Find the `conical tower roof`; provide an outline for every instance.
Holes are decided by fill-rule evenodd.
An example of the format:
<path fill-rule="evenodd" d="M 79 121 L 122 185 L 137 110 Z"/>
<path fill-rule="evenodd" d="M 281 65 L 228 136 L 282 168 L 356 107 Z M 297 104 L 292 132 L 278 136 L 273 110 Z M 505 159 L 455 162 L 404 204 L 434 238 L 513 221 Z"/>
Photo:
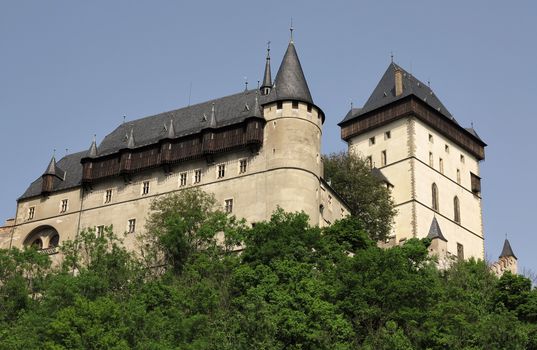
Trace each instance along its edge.
<path fill-rule="evenodd" d="M 97 157 L 98 151 L 97 153 L 97 148 L 95 136 L 94 136 L 93 140 L 88 151 L 87 156 L 91 158 L 93 158 Z"/>
<path fill-rule="evenodd" d="M 298 57 L 298 55 L 294 44 L 292 40 L 289 44 L 278 71 L 275 79 L 274 86 L 270 94 L 267 102 L 271 102 L 285 100 L 296 100 L 314 104 Z"/>
<path fill-rule="evenodd" d="M 265 69 L 264 74 L 263 82 L 260 88 L 262 90 L 265 88 L 271 88 L 272 86 L 271 66 L 270 63 L 270 47 L 267 47 L 267 52 Z"/>
<path fill-rule="evenodd" d="M 501 253 L 499 257 L 501 258 L 504 257 L 514 257 L 516 260 L 517 258 L 513 252 L 510 243 L 507 238 L 506 238 L 504 242 L 503 248 Z"/>
<path fill-rule="evenodd" d="M 433 218 L 427 238 L 432 239 L 438 238 L 446 242 L 447 242 L 447 240 L 444 236 L 441 230 L 437 220 L 435 216 Z"/>

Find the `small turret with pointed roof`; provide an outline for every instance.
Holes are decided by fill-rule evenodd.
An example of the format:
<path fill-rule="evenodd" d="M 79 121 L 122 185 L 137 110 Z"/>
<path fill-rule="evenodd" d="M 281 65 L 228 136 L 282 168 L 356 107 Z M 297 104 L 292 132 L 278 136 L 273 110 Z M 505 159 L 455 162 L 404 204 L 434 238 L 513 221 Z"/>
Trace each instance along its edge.
<path fill-rule="evenodd" d="M 431 224 L 427 238 L 431 239 L 435 239 L 437 238 L 446 242 L 447 242 L 447 240 L 444 236 L 441 230 L 435 215 L 432 220 Z"/>
<path fill-rule="evenodd" d="M 43 175 L 56 175 L 56 170 L 57 166 L 56 165 L 55 155 L 54 153 Z"/>
<path fill-rule="evenodd" d="M 270 55 L 270 40 L 267 44 L 267 49 L 266 62 L 264 74 L 263 82 L 260 88 L 261 94 L 265 95 L 269 94 L 272 88 L 272 78 L 271 74 Z"/>
<path fill-rule="evenodd" d="M 313 104 L 313 100 L 304 75 L 292 37 L 289 44 L 278 71 L 274 83 L 274 87 L 269 95 L 268 102 L 288 100 L 300 101 Z"/>
<path fill-rule="evenodd" d="M 54 179 L 57 178 L 63 181 L 64 179 L 65 173 L 62 169 L 58 167 L 56 162 L 55 155 L 54 153 L 45 171 L 42 176 L 42 188 L 41 193 L 46 194 L 52 192 L 54 185 Z"/>
<path fill-rule="evenodd" d="M 98 151 L 97 153 L 96 137 L 94 134 L 93 140 L 88 151 L 87 156 L 88 157 L 93 158 L 97 157 Z"/>
<path fill-rule="evenodd" d="M 515 259 L 517 259 L 511 247 L 509 240 L 506 238 L 504 242 L 503 248 L 501 253 L 499 257 L 501 258 L 506 257 L 512 257 Z"/>

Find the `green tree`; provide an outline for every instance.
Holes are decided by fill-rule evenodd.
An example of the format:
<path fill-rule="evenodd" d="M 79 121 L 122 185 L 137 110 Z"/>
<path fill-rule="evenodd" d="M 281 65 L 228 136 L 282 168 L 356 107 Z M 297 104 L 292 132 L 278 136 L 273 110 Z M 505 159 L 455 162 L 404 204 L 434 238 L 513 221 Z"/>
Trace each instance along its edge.
<path fill-rule="evenodd" d="M 372 175 L 371 171 L 367 163 L 359 157 L 351 153 L 342 152 L 340 153 L 334 153 L 324 156 L 324 176 L 331 184 L 334 189 L 346 202 L 349 206 L 352 215 L 360 219 L 371 238 L 375 240 L 380 240 L 385 238 L 390 234 L 393 221 L 396 212 L 389 191 L 381 181 Z"/>

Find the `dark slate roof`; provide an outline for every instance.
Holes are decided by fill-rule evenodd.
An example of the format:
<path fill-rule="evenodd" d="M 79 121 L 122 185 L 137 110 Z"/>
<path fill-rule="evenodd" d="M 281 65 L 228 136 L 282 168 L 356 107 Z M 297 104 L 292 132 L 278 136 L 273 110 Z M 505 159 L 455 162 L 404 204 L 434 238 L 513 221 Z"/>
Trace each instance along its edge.
<path fill-rule="evenodd" d="M 268 95 L 267 94 L 268 100 L 265 102 L 271 102 L 283 100 L 297 100 L 313 104 L 313 100 L 310 93 L 295 47 L 294 43 L 291 41 L 284 56 L 275 79 L 274 87 Z"/>
<path fill-rule="evenodd" d="M 270 48 L 268 48 L 267 51 L 266 64 L 264 74 L 263 82 L 261 86 L 261 88 L 270 87 L 272 87 L 271 64 L 270 66 Z"/>
<path fill-rule="evenodd" d="M 84 151 L 67 155 L 58 161 L 56 166 L 64 171 L 63 181 L 56 176 L 54 179 L 53 189 L 56 191 L 72 188 L 80 185 L 82 174 L 82 170 L 81 159 L 87 155 L 87 151 Z M 19 199 L 23 199 L 40 195 L 42 188 L 42 178 L 40 177 L 31 184 Z"/>
<path fill-rule="evenodd" d="M 371 174 L 380 181 L 387 184 L 391 186 L 393 186 L 393 185 L 386 177 L 382 172 L 381 170 L 375 167 L 373 167 L 371 171 Z"/>
<path fill-rule="evenodd" d="M 437 238 L 447 242 L 447 240 L 443 235 L 437 220 L 436 217 L 433 217 L 433 218 L 427 238 L 433 239 Z"/>
<path fill-rule="evenodd" d="M 478 139 L 483 142 L 483 141 L 479 136 L 473 127 L 469 128 L 465 128 L 465 130 L 472 134 L 472 135 Z"/>
<path fill-rule="evenodd" d="M 98 147 L 98 156 L 108 155 L 116 152 L 121 149 L 128 148 L 128 143 L 131 138 L 131 130 L 135 148 L 153 144 L 168 136 L 170 121 L 174 126 L 174 132 L 176 138 L 198 133 L 204 128 L 213 127 L 217 128 L 239 123 L 252 116 L 260 116 L 260 113 L 254 110 L 256 95 L 254 89 L 179 109 L 123 123 L 105 137 Z M 260 104 L 265 96 L 260 96 Z M 212 111 L 214 103 L 214 115 Z"/>
<path fill-rule="evenodd" d="M 501 258 L 504 257 L 514 257 L 516 260 L 517 258 L 513 252 L 513 251 L 509 242 L 508 239 L 505 239 L 502 251 L 499 257 Z"/>
<path fill-rule="evenodd" d="M 447 109 L 437 97 L 428 85 L 424 84 L 412 75 L 399 66 L 392 62 L 386 71 L 371 95 L 361 110 L 347 114 L 347 115 L 340 124 L 347 121 L 355 118 L 371 111 L 411 95 L 415 96 L 424 102 L 447 118 L 455 122 L 457 122 Z M 395 72 L 397 69 L 401 70 L 403 75 L 403 93 L 397 97 L 395 94 Z"/>

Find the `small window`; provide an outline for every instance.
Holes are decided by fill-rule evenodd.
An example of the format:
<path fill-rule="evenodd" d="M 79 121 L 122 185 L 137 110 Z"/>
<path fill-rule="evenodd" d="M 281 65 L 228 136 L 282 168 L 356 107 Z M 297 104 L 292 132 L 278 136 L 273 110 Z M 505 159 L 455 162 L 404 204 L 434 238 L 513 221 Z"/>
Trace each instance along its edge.
<path fill-rule="evenodd" d="M 462 244 L 458 243 L 457 244 L 457 258 L 460 260 L 464 260 L 464 248 Z"/>
<path fill-rule="evenodd" d="M 446 144 L 445 147 L 445 152 L 448 153 L 449 153 L 450 150 L 449 145 Z"/>
<path fill-rule="evenodd" d="M 33 206 L 28 209 L 28 220 L 32 220 L 34 218 L 35 214 L 35 207 Z"/>
<path fill-rule="evenodd" d="M 461 154 L 460 157 L 460 161 L 461 163 L 465 163 L 465 156 Z"/>
<path fill-rule="evenodd" d="M 381 164 L 382 166 L 386 166 L 387 164 L 387 151 L 385 150 L 384 149 L 381 153 Z"/>
<path fill-rule="evenodd" d="M 367 164 L 370 169 L 372 169 L 373 165 L 372 158 L 372 156 L 368 156 L 366 159 Z"/>
<path fill-rule="evenodd" d="M 375 137 L 370 137 L 369 140 L 369 144 L 370 146 L 375 145 Z"/>
<path fill-rule="evenodd" d="M 444 166 L 443 159 L 441 158 L 439 158 L 439 169 L 440 173 L 442 173 L 443 175 L 444 171 Z"/>
<path fill-rule="evenodd" d="M 460 217 L 460 207 L 459 200 L 457 196 L 455 196 L 453 201 L 454 205 L 454 221 L 460 224 L 461 220 Z"/>
<path fill-rule="evenodd" d="M 458 184 L 462 183 L 461 182 L 461 180 L 460 169 L 457 169 L 456 172 L 456 179 Z"/>
<path fill-rule="evenodd" d="M 225 164 L 219 164 L 217 170 L 218 168 L 218 172 L 217 177 L 219 178 L 223 178 L 225 175 Z"/>
<path fill-rule="evenodd" d="M 135 232 L 136 224 L 136 219 L 129 219 L 128 222 L 128 228 L 127 232 L 129 233 L 133 233 Z"/>
<path fill-rule="evenodd" d="M 112 189 L 108 189 L 107 191 L 106 189 L 104 203 L 110 203 L 112 198 Z"/>
<path fill-rule="evenodd" d="M 180 174 L 180 186 L 182 187 L 186 186 L 187 182 L 187 174 L 188 173 L 184 172 Z"/>
<path fill-rule="evenodd" d="M 200 183 L 201 181 L 202 174 L 201 169 L 198 169 L 194 171 L 194 181 L 192 182 L 196 183 Z"/>
<path fill-rule="evenodd" d="M 430 167 L 433 167 L 434 169 L 434 160 L 433 153 L 431 152 L 429 152 L 429 163 Z"/>
<path fill-rule="evenodd" d="M 298 101 L 292 101 L 292 108 L 294 109 L 298 109 Z"/>
<path fill-rule="evenodd" d="M 63 199 L 61 202 L 60 214 L 61 213 L 65 213 L 67 211 L 68 207 L 68 199 Z"/>
<path fill-rule="evenodd" d="M 104 225 L 99 225 L 98 227 L 97 225 L 96 231 L 97 237 L 102 237 L 104 233 Z"/>
<path fill-rule="evenodd" d="M 241 159 L 239 162 L 239 173 L 245 173 L 247 168 L 247 159 Z"/>
<path fill-rule="evenodd" d="M 384 133 L 385 139 L 386 140 L 391 138 L 391 131 L 387 131 Z"/>
<path fill-rule="evenodd" d="M 228 213 L 232 213 L 233 211 L 233 199 L 226 199 L 225 202 L 225 212 Z"/>
<path fill-rule="evenodd" d="M 434 139 L 432 134 L 429 134 L 428 137 L 430 143 L 434 143 Z"/>
<path fill-rule="evenodd" d="M 471 183 L 471 189 L 474 194 L 479 194 L 481 191 L 481 186 L 480 177 L 472 173 L 470 173 Z"/>
<path fill-rule="evenodd" d="M 312 106 L 313 105 L 309 104 L 307 106 L 307 112 L 310 112 L 311 114 L 312 110 Z"/>
<path fill-rule="evenodd" d="M 436 211 L 440 210 L 439 209 L 438 194 L 438 189 L 436 184 L 434 183 L 433 182 L 431 190 L 432 192 L 432 209 Z"/>
<path fill-rule="evenodd" d="M 277 104 L 277 110 L 281 110 L 283 106 L 283 103 L 280 101 L 278 101 Z"/>
<path fill-rule="evenodd" d="M 149 194 L 150 189 L 150 185 L 149 181 L 144 181 L 142 187 L 142 195 L 146 195 Z"/>

